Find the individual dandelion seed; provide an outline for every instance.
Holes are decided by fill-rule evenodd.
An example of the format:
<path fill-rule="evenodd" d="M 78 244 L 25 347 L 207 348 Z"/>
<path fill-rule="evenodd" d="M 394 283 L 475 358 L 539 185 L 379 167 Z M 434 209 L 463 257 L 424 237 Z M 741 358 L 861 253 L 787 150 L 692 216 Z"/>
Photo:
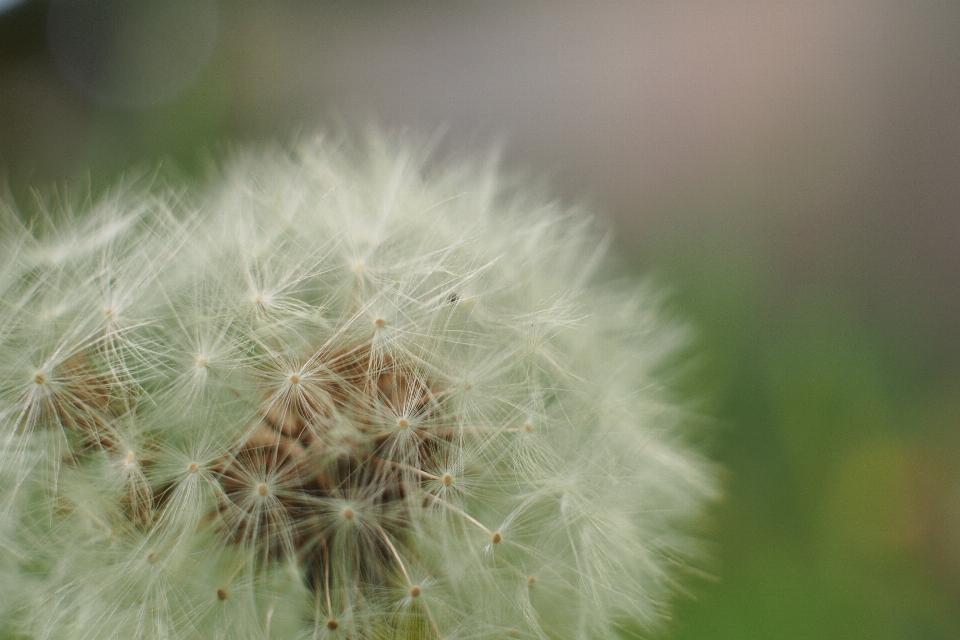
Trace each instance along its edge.
<path fill-rule="evenodd" d="M 693 416 L 671 403 L 657 372 L 687 341 L 686 331 L 664 320 L 655 293 L 641 285 L 603 283 L 604 238 L 586 216 L 516 187 L 483 163 L 429 163 L 425 147 L 374 133 L 359 147 L 340 139 L 305 138 L 290 146 L 237 153 L 207 187 L 191 192 L 133 185 L 75 207 L 66 195 L 32 215 L 4 205 L 0 231 L 0 405 L 0 584 L 21 583 L 14 605 L 0 604 L 0 624 L 25 637 L 248 638 L 610 638 L 625 618 L 651 631 L 660 625 L 684 564 L 697 559 L 697 541 L 685 531 L 715 490 L 711 466 L 684 441 Z"/>

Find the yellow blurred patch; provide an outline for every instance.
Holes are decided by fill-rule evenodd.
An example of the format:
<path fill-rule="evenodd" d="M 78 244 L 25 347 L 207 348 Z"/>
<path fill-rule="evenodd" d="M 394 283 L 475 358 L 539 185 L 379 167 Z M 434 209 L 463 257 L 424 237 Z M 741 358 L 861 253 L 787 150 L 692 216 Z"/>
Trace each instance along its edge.
<path fill-rule="evenodd" d="M 920 524 L 911 498 L 910 465 L 913 456 L 905 444 L 890 436 L 873 439 L 852 452 L 841 464 L 828 489 L 826 515 L 832 533 L 839 536 L 841 544 L 852 547 L 856 552 L 871 556 L 906 550 L 915 546 L 920 536 Z"/>

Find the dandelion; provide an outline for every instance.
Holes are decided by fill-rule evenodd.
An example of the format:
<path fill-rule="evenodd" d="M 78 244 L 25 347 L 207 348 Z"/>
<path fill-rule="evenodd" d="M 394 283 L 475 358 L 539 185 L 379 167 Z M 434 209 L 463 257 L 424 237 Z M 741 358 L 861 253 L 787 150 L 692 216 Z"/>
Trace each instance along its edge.
<path fill-rule="evenodd" d="M 512 188 L 488 166 L 468 162 L 436 168 L 417 145 L 372 134 L 365 149 L 322 138 L 305 139 L 291 147 L 238 154 L 202 193 L 167 192 L 133 183 L 76 208 L 66 193 L 27 216 L 4 204 L 0 227 L 0 628 L 28 638 L 610 638 L 625 621 L 652 630 L 662 622 L 681 567 L 697 557 L 697 541 L 685 531 L 715 490 L 710 466 L 686 442 L 689 414 L 667 400 L 656 372 L 687 340 L 684 330 L 664 321 L 653 292 L 642 286 L 602 282 L 604 239 L 587 217 Z"/>

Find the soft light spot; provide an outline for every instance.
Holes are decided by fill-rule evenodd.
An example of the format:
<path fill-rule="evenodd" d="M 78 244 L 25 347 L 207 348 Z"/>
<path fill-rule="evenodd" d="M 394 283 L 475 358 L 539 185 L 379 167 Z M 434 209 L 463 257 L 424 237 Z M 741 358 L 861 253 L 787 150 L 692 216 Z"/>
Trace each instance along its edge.
<path fill-rule="evenodd" d="M 196 362 L 196 367 L 199 368 L 206 368 L 208 364 L 208 363 L 207 359 L 203 357 L 199 357 Z"/>
<path fill-rule="evenodd" d="M 360 261 L 355 263 L 351 266 L 351 270 L 356 273 L 360 273 L 364 271 L 366 266 L 364 262 Z"/>
<path fill-rule="evenodd" d="M 502 539 L 500 532 L 494 532 L 492 536 L 492 540 L 493 544 L 498 544 Z"/>
<path fill-rule="evenodd" d="M 125 464 L 129 466 L 134 464 L 136 456 L 134 452 L 128 450 L 125 457 Z"/>
<path fill-rule="evenodd" d="M 189 473 L 194 474 L 199 472 L 199 466 L 197 462 L 191 462 L 188 467 L 188 471 Z"/>
<path fill-rule="evenodd" d="M 419 586 L 414 586 L 412 587 L 411 587 L 409 592 L 411 597 L 415 598 L 420 596 L 421 594 L 421 590 Z"/>
<path fill-rule="evenodd" d="M 345 508 L 342 512 L 343 517 L 347 520 L 351 520 L 355 517 L 355 513 L 352 509 L 348 507 L 349 508 Z"/>
<path fill-rule="evenodd" d="M 257 487 L 257 493 L 261 496 L 267 496 L 269 493 L 269 487 L 264 483 L 260 483 Z"/>
<path fill-rule="evenodd" d="M 374 325 L 378 328 L 382 328 L 386 326 L 386 320 L 382 318 L 376 318 L 374 321 Z"/>
<path fill-rule="evenodd" d="M 453 478 L 451 474 L 447 473 L 442 478 L 442 480 L 445 486 L 451 486 L 453 481 Z"/>
<path fill-rule="evenodd" d="M 397 422 L 397 426 L 402 429 L 407 429 L 410 425 L 409 421 L 405 418 L 400 418 Z"/>
<path fill-rule="evenodd" d="M 326 624 L 326 627 L 331 630 L 335 630 L 337 629 L 339 625 L 337 620 L 333 619 L 329 619 Z"/>

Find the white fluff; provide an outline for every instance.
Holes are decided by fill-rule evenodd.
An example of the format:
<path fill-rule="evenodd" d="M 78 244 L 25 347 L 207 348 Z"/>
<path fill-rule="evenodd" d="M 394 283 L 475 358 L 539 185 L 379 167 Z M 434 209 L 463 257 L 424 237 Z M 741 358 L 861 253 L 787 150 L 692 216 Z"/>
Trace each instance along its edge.
<path fill-rule="evenodd" d="M 493 170 L 475 162 L 427 169 L 422 148 L 374 133 L 362 149 L 315 137 L 291 146 L 238 154 L 203 193 L 171 194 L 129 185 L 78 211 L 53 203 L 28 216 L 8 208 L 0 224 L 0 629 L 29 638 L 611 638 L 624 621 L 651 630 L 662 620 L 677 568 L 692 558 L 697 547 L 684 530 L 715 491 L 711 467 L 682 441 L 689 415 L 664 399 L 654 371 L 687 340 L 684 330 L 663 321 L 655 296 L 643 286 L 598 283 L 604 240 L 584 215 L 511 187 Z"/>

